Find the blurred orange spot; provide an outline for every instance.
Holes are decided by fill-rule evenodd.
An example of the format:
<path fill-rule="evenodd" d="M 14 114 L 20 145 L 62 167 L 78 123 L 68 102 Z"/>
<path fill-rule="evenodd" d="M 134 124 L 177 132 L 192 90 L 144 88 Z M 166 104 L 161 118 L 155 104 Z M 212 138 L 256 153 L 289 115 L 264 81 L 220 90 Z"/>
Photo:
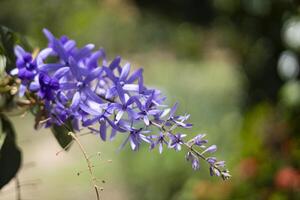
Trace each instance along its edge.
<path fill-rule="evenodd" d="M 275 185 L 280 188 L 285 189 L 293 189 L 291 190 L 298 189 L 299 191 L 300 187 L 300 174 L 299 170 L 295 169 L 291 167 L 285 167 L 281 169 L 280 169 L 275 176 Z"/>
<path fill-rule="evenodd" d="M 258 167 L 258 163 L 257 159 L 253 157 L 249 157 L 242 160 L 239 164 L 239 169 L 240 177 L 246 179 L 248 179 L 256 176 L 257 175 Z"/>

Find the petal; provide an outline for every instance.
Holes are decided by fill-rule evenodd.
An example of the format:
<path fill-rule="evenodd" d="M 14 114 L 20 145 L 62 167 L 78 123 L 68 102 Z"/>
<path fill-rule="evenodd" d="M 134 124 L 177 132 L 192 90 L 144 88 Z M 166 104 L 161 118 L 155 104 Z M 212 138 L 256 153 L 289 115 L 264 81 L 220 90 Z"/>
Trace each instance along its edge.
<path fill-rule="evenodd" d="M 168 108 L 164 110 L 160 116 L 162 118 L 166 116 L 171 110 L 172 109 Z"/>
<path fill-rule="evenodd" d="M 78 107 L 78 106 L 80 102 L 80 92 L 76 92 L 73 97 L 70 107 L 72 110 Z"/>
<path fill-rule="evenodd" d="M 85 78 L 84 83 L 89 83 L 99 76 L 102 72 L 104 70 L 101 68 L 97 68 L 93 70 L 92 70 L 89 75 Z"/>
<path fill-rule="evenodd" d="M 148 98 L 145 104 L 146 109 L 148 110 L 150 107 L 151 106 L 154 95 L 154 89 L 153 91 L 149 97 Z"/>
<path fill-rule="evenodd" d="M 143 80 L 143 76 L 140 76 L 138 80 L 139 89 L 139 93 L 142 94 L 144 90 Z"/>
<path fill-rule="evenodd" d="M 65 83 L 60 83 L 60 85 L 61 89 L 65 90 L 69 90 L 77 88 L 77 87 L 76 83 L 72 83 L 64 82 Z"/>
<path fill-rule="evenodd" d="M 79 72 L 77 71 L 79 71 L 78 68 L 79 68 L 76 61 L 71 57 L 69 59 L 70 69 L 73 75 L 78 81 L 82 81 L 82 78 Z"/>
<path fill-rule="evenodd" d="M 117 56 L 111 63 L 109 66 L 110 69 L 113 70 L 119 66 L 120 65 L 121 57 L 119 56 Z"/>
<path fill-rule="evenodd" d="M 147 118 L 147 116 L 146 114 L 143 118 L 143 120 L 148 127 L 150 123 L 148 116 Z"/>
<path fill-rule="evenodd" d="M 99 117 L 95 117 L 90 119 L 85 119 L 82 121 L 82 125 L 85 127 L 93 125 L 93 124 L 99 120 Z"/>
<path fill-rule="evenodd" d="M 178 105 L 178 103 L 175 103 L 173 107 L 172 107 L 170 112 L 169 119 L 173 117 L 177 109 Z"/>
<path fill-rule="evenodd" d="M 108 118 L 104 116 L 104 117 L 106 120 L 110 125 L 110 126 L 120 132 L 125 132 L 127 131 L 117 125 Z"/>
<path fill-rule="evenodd" d="M 148 113 L 150 115 L 156 115 L 162 112 L 160 111 L 162 110 L 155 109 L 157 110 L 149 110 Z"/>
<path fill-rule="evenodd" d="M 37 56 L 36 61 L 37 59 L 37 64 L 38 66 L 42 64 L 43 64 L 43 62 L 47 57 L 53 53 L 54 53 L 52 49 L 53 48 L 46 48 L 44 49 L 40 52 L 39 53 Z"/>
<path fill-rule="evenodd" d="M 122 117 L 124 113 L 124 112 L 125 111 L 121 110 L 117 113 L 116 118 L 116 123 L 118 123 Z"/>
<path fill-rule="evenodd" d="M 106 127 L 107 129 L 106 125 L 106 121 L 102 120 L 100 122 L 100 136 L 103 141 L 106 141 Z"/>
<path fill-rule="evenodd" d="M 118 83 L 117 82 L 116 87 L 117 91 L 119 95 L 119 98 L 123 105 L 127 104 L 126 103 L 125 100 L 124 91 L 120 84 Z"/>
<path fill-rule="evenodd" d="M 31 91 L 37 91 L 40 87 L 39 83 L 37 82 L 31 82 L 29 88 Z"/>
<path fill-rule="evenodd" d="M 92 68 L 96 68 L 98 65 L 98 59 L 101 57 L 103 57 L 103 53 L 100 49 L 99 51 L 94 52 L 90 57 L 87 63 L 87 67 Z"/>
<path fill-rule="evenodd" d="M 16 45 L 14 49 L 14 52 L 17 57 L 17 58 L 21 58 L 21 60 L 26 53 L 25 51 L 21 46 L 17 45 Z"/>
<path fill-rule="evenodd" d="M 161 143 L 159 143 L 159 153 L 162 154 L 163 150 L 163 144 Z"/>
<path fill-rule="evenodd" d="M 119 148 L 120 150 L 124 148 L 130 138 L 130 134 L 124 141 Z"/>
<path fill-rule="evenodd" d="M 63 44 L 65 50 L 68 51 L 69 51 L 75 47 L 76 47 L 76 42 L 73 40 L 68 40 L 65 44 L 64 42 L 64 46 Z"/>
<path fill-rule="evenodd" d="M 134 142 L 134 138 L 130 137 L 130 145 L 132 149 L 132 150 L 136 150 L 138 145 L 136 142 L 135 140 Z"/>
<path fill-rule="evenodd" d="M 110 68 L 104 67 L 103 68 L 104 72 L 105 71 L 108 78 L 115 83 L 116 82 L 116 78 L 114 74 L 113 73 Z"/>
<path fill-rule="evenodd" d="M 92 115 L 99 116 L 103 114 L 97 110 L 95 110 L 82 103 L 78 105 L 80 106 L 78 107 L 82 108 L 80 109 L 87 113 Z"/>
<path fill-rule="evenodd" d="M 42 71 L 48 71 L 52 70 L 55 71 L 63 67 L 64 65 L 60 63 L 51 63 L 47 64 L 42 64 L 37 67 Z"/>
<path fill-rule="evenodd" d="M 107 90 L 105 97 L 106 99 L 110 99 L 116 96 L 117 94 L 117 92 L 116 87 L 111 87 L 111 88 Z"/>
<path fill-rule="evenodd" d="M 18 75 L 19 70 L 20 69 L 16 68 L 12 70 L 11 70 L 10 74 L 13 76 Z"/>
<path fill-rule="evenodd" d="M 119 81 L 124 81 L 127 77 L 130 71 L 130 63 L 126 63 L 124 67 L 123 66 L 122 71 L 119 78 L 121 80 Z"/>
<path fill-rule="evenodd" d="M 51 43 L 55 38 L 53 35 L 48 29 L 44 28 L 43 31 L 44 34 Z"/>
<path fill-rule="evenodd" d="M 135 92 L 139 91 L 139 86 L 136 84 L 125 84 L 123 87 L 124 90 L 129 91 L 137 91 Z"/>
<path fill-rule="evenodd" d="M 54 73 L 53 77 L 57 79 L 59 79 L 66 75 L 70 70 L 70 68 L 68 67 L 63 67 L 59 69 Z"/>
<path fill-rule="evenodd" d="M 143 70 L 141 67 L 140 69 L 139 69 L 132 73 L 132 74 L 127 81 L 127 83 L 132 83 L 137 80 L 142 76 Z"/>
<path fill-rule="evenodd" d="M 112 127 L 111 136 L 110 134 L 110 139 L 111 141 L 116 137 L 117 133 L 117 131 L 113 128 Z"/>
<path fill-rule="evenodd" d="M 211 145 L 211 146 L 204 150 L 201 154 L 207 153 L 205 152 L 211 153 L 215 152 L 217 150 L 217 146 L 215 145 Z"/>
<path fill-rule="evenodd" d="M 26 86 L 22 84 L 21 84 L 19 88 L 19 97 L 23 97 L 26 91 Z"/>
<path fill-rule="evenodd" d="M 103 100 L 94 92 L 89 88 L 87 86 L 84 90 L 84 93 L 87 94 L 88 97 L 92 100 L 100 104 L 103 103 Z"/>
<path fill-rule="evenodd" d="M 82 59 L 90 55 L 91 54 L 91 50 L 96 46 L 93 44 L 89 44 L 79 50 L 74 57 L 77 61 Z"/>

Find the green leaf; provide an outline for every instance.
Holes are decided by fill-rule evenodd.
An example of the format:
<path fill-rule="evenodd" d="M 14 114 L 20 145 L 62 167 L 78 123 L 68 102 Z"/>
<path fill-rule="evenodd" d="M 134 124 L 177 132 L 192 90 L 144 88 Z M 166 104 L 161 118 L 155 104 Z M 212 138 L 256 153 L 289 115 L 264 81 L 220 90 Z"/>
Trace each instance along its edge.
<path fill-rule="evenodd" d="M 0 54 L 5 56 L 6 58 L 6 67 L 5 69 L 8 74 L 14 67 L 15 69 L 15 64 L 16 58 L 14 53 L 14 49 L 15 45 L 19 44 L 20 45 L 27 50 L 29 50 L 30 52 L 31 49 L 28 43 L 25 39 L 24 37 L 17 33 L 4 26 L 0 26 Z"/>
<path fill-rule="evenodd" d="M 52 125 L 51 130 L 58 142 L 63 149 L 68 150 L 70 147 L 70 143 L 71 143 L 73 139 L 72 138 L 68 133 L 71 131 L 73 132 L 72 124 L 69 120 L 65 125 L 61 126 L 55 125 L 57 124 Z"/>
<path fill-rule="evenodd" d="M 8 118 L 1 114 L 0 118 L 2 127 L 0 135 L 0 137 L 2 141 L 2 145 L 0 145 L 0 189 L 5 185 L 13 178 L 15 177 L 21 165 L 21 161 L 22 157 L 21 152 L 17 146 L 15 140 L 15 132 L 12 124 Z"/>

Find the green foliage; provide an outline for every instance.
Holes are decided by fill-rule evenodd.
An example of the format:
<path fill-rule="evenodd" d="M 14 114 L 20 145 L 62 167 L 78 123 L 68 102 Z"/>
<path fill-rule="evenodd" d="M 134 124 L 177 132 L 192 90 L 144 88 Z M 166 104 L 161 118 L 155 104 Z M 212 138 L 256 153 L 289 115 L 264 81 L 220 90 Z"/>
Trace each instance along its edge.
<path fill-rule="evenodd" d="M 21 160 L 22 156 L 21 152 L 16 144 L 16 140 L 15 133 L 13 126 L 9 119 L 7 118 L 3 115 L 1 115 L 1 119 L 0 117 L 2 128 L 1 127 L 0 138 L 0 189 L 5 185 L 13 178 L 15 177 L 21 165 Z"/>
<path fill-rule="evenodd" d="M 7 73 L 12 70 L 15 66 L 15 60 L 16 58 L 14 54 L 14 46 L 18 44 L 22 45 L 26 49 L 30 50 L 30 46 L 22 36 L 14 32 L 8 28 L 4 26 L 0 26 L 0 56 L 1 54 L 4 55 L 6 58 L 6 67 L 5 69 Z"/>
<path fill-rule="evenodd" d="M 62 148 L 66 150 L 68 150 L 70 147 L 70 143 L 71 143 L 73 139 L 72 138 L 68 133 L 71 131 L 73 132 L 72 124 L 71 124 L 69 120 L 69 122 L 62 126 L 55 125 L 52 125 L 51 130 L 53 134 Z"/>

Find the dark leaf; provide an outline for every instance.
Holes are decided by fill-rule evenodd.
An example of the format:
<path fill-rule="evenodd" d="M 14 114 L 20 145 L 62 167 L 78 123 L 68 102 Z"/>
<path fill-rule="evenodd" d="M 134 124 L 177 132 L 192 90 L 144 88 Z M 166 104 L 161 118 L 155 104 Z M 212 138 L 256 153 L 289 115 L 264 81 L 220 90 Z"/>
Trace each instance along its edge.
<path fill-rule="evenodd" d="M 3 141 L 0 146 L 0 189 L 5 185 L 13 178 L 15 177 L 21 165 L 21 156 L 22 158 L 21 152 L 17 146 L 15 140 L 15 132 L 12 124 L 9 120 L 9 119 L 2 115 L 1 116 L 0 115 L 1 123 L 2 127 L 0 135 L 0 141 Z"/>
<path fill-rule="evenodd" d="M 15 45 L 19 44 L 20 45 L 27 50 L 31 50 L 30 46 L 29 45 L 23 37 L 17 33 L 14 32 L 8 28 L 3 26 L 0 26 L 0 54 L 5 56 L 7 61 L 6 62 L 6 66 L 5 70 L 8 74 L 14 67 L 15 69 L 15 62 L 16 58 L 14 54 L 14 49 Z"/>
<path fill-rule="evenodd" d="M 52 125 L 51 130 L 58 142 L 63 149 L 68 150 L 70 146 L 69 144 L 73 141 L 72 137 L 68 134 L 71 130 L 73 133 L 73 129 L 70 121 L 67 121 L 69 122 L 62 126 L 55 125 L 57 124 Z"/>

